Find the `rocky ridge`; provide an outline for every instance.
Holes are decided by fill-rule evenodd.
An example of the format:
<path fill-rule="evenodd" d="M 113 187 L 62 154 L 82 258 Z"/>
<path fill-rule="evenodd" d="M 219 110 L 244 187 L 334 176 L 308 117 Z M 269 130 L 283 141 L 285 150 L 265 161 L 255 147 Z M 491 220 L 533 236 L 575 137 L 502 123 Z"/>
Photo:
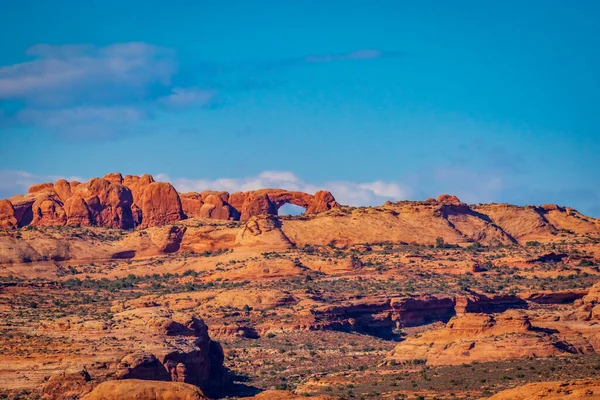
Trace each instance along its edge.
<path fill-rule="evenodd" d="M 0 228 L 13 228 L 31 225 L 36 226 L 94 226 L 127 229 L 160 226 L 190 218 L 206 218 L 224 220 L 247 220 L 253 216 L 266 214 L 277 215 L 277 210 L 288 202 L 305 208 L 307 213 L 316 213 L 339 207 L 332 194 L 326 191 L 319 191 L 313 195 L 301 192 L 278 189 L 264 189 L 253 191 L 232 193 L 211 191 L 204 191 L 200 193 L 178 193 L 170 183 L 156 182 L 151 175 L 134 176 L 130 175 L 123 176 L 119 173 L 110 173 L 101 178 L 92 178 L 86 183 L 75 181 L 60 180 L 55 183 L 44 183 L 31 186 L 26 195 L 18 195 L 0 202 Z"/>

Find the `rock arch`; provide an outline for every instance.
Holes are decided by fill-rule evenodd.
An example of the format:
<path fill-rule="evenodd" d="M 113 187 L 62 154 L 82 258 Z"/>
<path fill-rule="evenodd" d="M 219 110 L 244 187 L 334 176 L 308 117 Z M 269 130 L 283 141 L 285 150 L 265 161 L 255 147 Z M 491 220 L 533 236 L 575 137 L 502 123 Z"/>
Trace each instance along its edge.
<path fill-rule="evenodd" d="M 319 191 L 314 194 L 280 189 L 265 189 L 234 193 L 211 191 L 180 193 L 169 183 L 155 182 L 151 175 L 134 176 L 130 175 L 123 176 L 119 173 L 111 173 L 102 178 L 92 178 L 86 183 L 72 181 L 60 180 L 55 183 L 45 183 L 31 186 L 27 195 L 18 195 L 0 204 L 0 228 L 13 228 L 28 225 L 45 226 L 52 225 L 99 226 L 123 229 L 140 228 L 170 224 L 186 218 L 205 218 L 225 220 L 247 220 L 254 216 L 263 215 L 278 215 L 278 211 L 284 204 L 291 204 L 304 208 L 306 214 L 323 212 L 340 206 L 329 191 Z"/>

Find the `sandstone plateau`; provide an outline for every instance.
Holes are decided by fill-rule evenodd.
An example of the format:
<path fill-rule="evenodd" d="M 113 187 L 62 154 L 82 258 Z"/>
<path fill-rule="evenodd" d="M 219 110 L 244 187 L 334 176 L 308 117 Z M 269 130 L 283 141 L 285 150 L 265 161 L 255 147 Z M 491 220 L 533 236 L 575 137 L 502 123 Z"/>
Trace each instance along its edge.
<path fill-rule="evenodd" d="M 311 194 L 274 189 L 235 193 L 220 192 L 178 193 L 170 183 L 156 182 L 150 175 L 134 176 L 115 173 L 83 183 L 62 181 L 33 185 L 27 193 L 0 202 L 0 398 L 29 400 L 78 399 L 155 399 L 159 400 L 235 398 L 278 399 L 430 399 L 531 398 L 598 398 L 597 377 L 600 366 L 600 222 L 571 208 L 553 205 L 466 204 L 450 194 L 419 201 L 388 202 L 376 207 L 352 207 L 339 204 L 327 190 Z M 280 207 L 290 203 L 303 207 L 307 213 L 295 216 L 278 215 Z"/>

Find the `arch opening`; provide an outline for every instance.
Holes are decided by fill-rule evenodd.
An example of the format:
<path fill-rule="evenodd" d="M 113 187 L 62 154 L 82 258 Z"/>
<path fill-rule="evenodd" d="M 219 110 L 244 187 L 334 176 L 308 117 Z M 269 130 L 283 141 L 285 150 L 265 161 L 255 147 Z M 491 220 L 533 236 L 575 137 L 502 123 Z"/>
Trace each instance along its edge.
<path fill-rule="evenodd" d="M 288 203 L 287 203 L 278 208 L 277 214 L 280 216 L 295 216 L 302 215 L 306 212 L 306 208 L 294 204 Z"/>

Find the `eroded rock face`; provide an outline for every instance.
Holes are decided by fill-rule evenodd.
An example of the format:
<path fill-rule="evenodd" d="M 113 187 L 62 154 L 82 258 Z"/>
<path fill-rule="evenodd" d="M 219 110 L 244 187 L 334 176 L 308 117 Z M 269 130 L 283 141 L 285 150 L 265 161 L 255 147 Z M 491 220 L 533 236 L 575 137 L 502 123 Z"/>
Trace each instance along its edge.
<path fill-rule="evenodd" d="M 453 317 L 444 328 L 430 330 L 418 337 L 410 338 L 398 345 L 388 356 L 387 360 L 399 362 L 418 360 L 424 361 L 430 365 L 452 365 L 475 362 L 494 361 L 535 356 L 542 357 L 580 351 L 586 352 L 590 346 L 586 343 L 577 343 L 581 348 L 565 342 L 561 342 L 550 334 L 534 330 L 528 316 L 520 311 L 511 310 L 501 314 L 493 315 L 476 313 Z"/>
<path fill-rule="evenodd" d="M 571 319 L 588 320 L 600 320 L 600 281 L 590 288 L 589 293 L 581 298 L 575 301 L 574 304 L 577 309 L 573 314 L 568 317 Z"/>
<path fill-rule="evenodd" d="M 65 211 L 67 215 L 67 225 L 74 226 L 87 226 L 94 225 L 95 221 L 91 214 L 87 204 L 83 197 L 79 195 L 75 195 L 70 197 L 65 201 L 64 206 Z"/>
<path fill-rule="evenodd" d="M 202 400 L 207 399 L 199 388 L 189 384 L 176 382 L 165 382 L 133 379 L 128 379 L 124 380 L 108 381 L 100 384 L 91 392 L 83 397 L 82 400 L 137 400 L 142 399 L 165 400 Z"/>
<path fill-rule="evenodd" d="M 116 183 L 112 183 L 105 179 L 92 179 L 88 182 L 87 187 L 76 189 L 75 194 L 81 193 L 86 196 L 85 201 L 92 218 L 97 226 L 101 226 L 125 229 L 133 228 L 134 224 L 131 209 L 133 201 L 131 190 L 125 186 Z"/>
<path fill-rule="evenodd" d="M 93 388 L 94 384 L 88 372 L 85 369 L 80 371 L 68 372 L 51 376 L 43 387 L 41 392 L 43 400 L 59 400 L 71 398 L 77 398 L 90 392 Z"/>
<path fill-rule="evenodd" d="M 243 193 L 235 193 L 230 196 L 231 204 L 238 208 L 240 212 L 240 220 L 246 220 L 257 215 L 277 215 L 278 209 L 285 204 L 293 204 L 305 208 L 307 213 L 314 213 L 323 212 L 340 206 L 329 191 L 319 191 L 314 196 L 303 192 L 297 192 L 275 189 L 264 189 L 255 191 Z"/>
<path fill-rule="evenodd" d="M 38 226 L 61 226 L 66 224 L 67 216 L 57 195 L 52 194 L 39 196 L 32 205 L 33 220 L 31 225 Z"/>
<path fill-rule="evenodd" d="M 179 195 L 173 186 L 167 183 L 159 182 L 153 182 L 145 188 L 139 202 L 139 206 L 141 210 L 142 220 L 140 227 L 145 228 L 153 226 L 161 226 L 184 219 L 184 216 Z"/>
<path fill-rule="evenodd" d="M 541 382 L 531 383 L 502 391 L 488 398 L 490 400 L 540 400 L 544 399 L 565 400 L 572 400 L 595 399 L 600 393 L 600 379 L 586 379 L 584 380 L 578 380 L 562 382 Z"/>
<path fill-rule="evenodd" d="M 31 186 L 26 195 L 10 198 L 13 212 L 6 202 L 0 211 L 1 225 L 7 228 L 22 227 L 30 224 L 38 226 L 98 226 L 122 229 L 143 228 L 165 225 L 188 218 L 203 218 L 223 220 L 247 220 L 254 216 L 265 215 L 277 215 L 279 208 L 288 203 L 305 208 L 307 213 L 316 213 L 326 211 L 339 206 L 330 192 L 320 191 L 313 195 L 305 193 L 276 189 L 267 189 L 229 194 L 228 192 L 210 191 L 180 194 L 168 183 L 156 182 L 151 175 L 134 176 L 130 175 L 123 176 L 119 173 L 110 173 L 101 178 L 92 178 L 86 184 L 74 181 L 59 180 L 55 184 L 45 183 Z"/>
<path fill-rule="evenodd" d="M 7 200 L 0 200 L 0 229 L 11 229 L 17 227 L 17 219 L 15 216 L 15 211 L 12 204 Z"/>
<path fill-rule="evenodd" d="M 161 308 L 150 307 L 132 310 L 118 314 L 115 318 L 119 327 L 153 332 L 160 335 L 171 336 L 186 336 L 194 338 L 194 346 L 190 348 L 175 349 L 171 347 L 157 350 L 152 353 L 138 351 L 125 356 L 120 363 L 117 375 L 119 379 L 145 379 L 188 383 L 199 387 L 207 393 L 214 393 L 221 390 L 227 379 L 227 372 L 223 365 L 224 355 L 222 348 L 218 342 L 212 341 L 208 333 L 208 328 L 202 320 L 192 315 Z"/>
<path fill-rule="evenodd" d="M 232 207 L 224 201 L 222 197 L 217 194 L 211 194 L 203 198 L 203 204 L 200 209 L 199 216 L 201 218 L 206 218 L 226 220 L 235 220 L 239 219 L 239 213 Z"/>
<path fill-rule="evenodd" d="M 179 194 L 184 214 L 189 218 L 200 218 L 201 216 L 200 211 L 202 207 L 203 203 L 201 196 L 198 193 L 191 192 L 187 193 L 181 193 Z"/>
<path fill-rule="evenodd" d="M 173 253 L 179 250 L 186 228 L 173 225 L 174 226 L 157 228 L 153 229 L 150 234 L 152 242 L 157 246 L 160 252 L 165 253 Z"/>
<path fill-rule="evenodd" d="M 454 313 L 454 299 L 447 297 L 421 296 L 416 298 L 408 297 L 376 297 L 357 300 L 340 305 L 318 307 L 310 310 L 313 327 L 319 329 L 348 329 L 358 331 L 376 331 L 382 329 L 380 333 L 389 332 L 396 327 L 406 327 L 415 326 L 436 321 L 447 321 Z"/>
<path fill-rule="evenodd" d="M 281 224 L 279 220 L 274 217 L 266 215 L 255 216 L 248 220 L 239 232 L 236 237 L 235 243 L 250 246 L 265 246 L 274 249 L 286 249 L 292 246 L 291 242 L 281 229 Z"/>
<path fill-rule="evenodd" d="M 455 204 L 459 204 L 461 203 L 460 199 L 456 196 L 447 194 L 442 194 L 437 198 L 437 202 L 442 203 Z"/>

